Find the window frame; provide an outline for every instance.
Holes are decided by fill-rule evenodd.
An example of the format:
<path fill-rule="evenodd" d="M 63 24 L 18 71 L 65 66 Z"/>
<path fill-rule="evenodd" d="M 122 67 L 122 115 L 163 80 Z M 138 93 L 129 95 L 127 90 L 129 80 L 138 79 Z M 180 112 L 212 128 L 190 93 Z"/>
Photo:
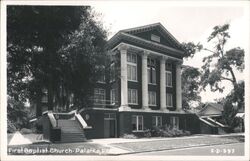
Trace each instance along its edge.
<path fill-rule="evenodd" d="M 166 106 L 169 107 L 173 107 L 173 94 L 171 93 L 166 93 Z M 171 96 L 171 105 L 168 104 L 168 100 L 169 102 L 168 96 Z"/>
<path fill-rule="evenodd" d="M 102 88 L 94 88 L 94 104 L 97 105 L 105 105 L 106 103 L 106 90 Z M 104 99 L 103 100 L 98 98 L 97 100 L 96 95 L 100 96 L 102 93 L 99 91 L 105 91 L 103 93 Z M 95 92 L 98 90 L 98 93 Z"/>
<path fill-rule="evenodd" d="M 128 81 L 137 82 L 138 80 L 137 65 L 137 55 L 134 53 L 127 53 L 127 79 Z M 135 70 L 135 79 L 133 79 L 133 74 L 132 69 L 134 68 Z M 135 60 L 133 63 L 132 59 L 134 55 Z M 129 70 L 129 67 L 131 67 L 131 70 Z M 131 57 L 130 59 L 129 61 L 129 57 Z"/>
<path fill-rule="evenodd" d="M 145 130 L 143 130 L 144 128 L 144 122 L 143 115 L 132 115 L 132 121 L 131 119 L 132 128 L 132 132 L 141 132 Z M 135 117 L 135 122 L 136 120 L 135 125 L 136 129 L 133 129 L 133 121 Z M 141 122 L 138 121 L 142 120 L 141 121 Z M 140 127 L 141 124 L 141 129 Z"/>
<path fill-rule="evenodd" d="M 115 82 L 116 78 L 114 77 L 116 76 L 115 73 L 115 63 L 114 62 L 110 64 L 110 80 L 109 81 L 110 83 Z"/>
<path fill-rule="evenodd" d="M 179 117 L 175 116 L 171 116 L 170 119 L 170 123 L 173 128 L 175 128 L 179 129 L 179 125 L 180 121 L 179 122 Z"/>
<path fill-rule="evenodd" d="M 116 89 L 111 89 L 110 92 L 110 105 L 115 105 L 116 103 Z"/>
<path fill-rule="evenodd" d="M 157 98 L 156 98 L 157 96 L 156 96 L 156 91 L 148 91 L 148 104 L 149 106 L 157 106 Z M 154 101 L 151 100 L 150 98 L 154 98 Z M 155 102 L 155 104 L 152 104 L 152 102 Z M 153 95 L 150 95 L 153 94 Z M 152 96 L 154 96 L 152 97 Z M 151 97 L 150 97 L 151 96 Z"/>
<path fill-rule="evenodd" d="M 102 72 L 100 74 L 97 80 L 97 83 L 106 84 L 106 77 L 105 70 L 105 66 L 102 65 L 97 68 L 101 69 Z"/>
<path fill-rule="evenodd" d="M 152 116 L 152 126 L 155 127 L 153 126 L 158 127 L 162 126 L 162 120 L 162 116 Z M 155 125 L 154 123 L 155 120 Z M 161 121 L 159 121 L 160 119 Z M 158 123 L 160 122 L 160 124 Z"/>
<path fill-rule="evenodd" d="M 148 79 L 148 84 L 155 85 L 156 85 L 157 78 L 156 77 L 156 60 L 152 58 L 148 58 L 147 61 L 147 71 L 148 77 L 147 75 Z"/>
<path fill-rule="evenodd" d="M 167 71 L 165 71 L 165 75 L 166 79 L 165 77 L 166 81 L 166 87 L 173 87 L 173 78 L 172 71 L 165 70 Z M 168 77 L 169 73 L 171 77 L 170 76 L 171 79 L 169 83 L 168 81 Z M 169 84 L 170 82 L 170 86 Z"/>
<path fill-rule="evenodd" d="M 128 88 L 128 103 L 129 105 L 138 105 L 138 90 L 137 89 Z M 132 99 L 132 95 L 133 95 L 132 93 L 133 93 L 133 91 L 137 93 L 135 95 L 136 97 L 135 97 L 136 102 L 132 102 L 133 99 Z M 129 94 L 131 97 L 129 97 Z M 129 98 L 131 98 L 131 100 Z M 131 93 L 130 93 L 131 92 Z M 131 102 L 130 102 L 131 101 Z"/>

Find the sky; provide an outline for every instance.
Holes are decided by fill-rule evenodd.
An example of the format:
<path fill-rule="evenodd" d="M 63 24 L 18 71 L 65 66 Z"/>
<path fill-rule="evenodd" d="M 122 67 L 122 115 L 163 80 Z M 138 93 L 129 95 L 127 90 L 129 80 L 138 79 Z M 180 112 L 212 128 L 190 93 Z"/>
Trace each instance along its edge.
<path fill-rule="evenodd" d="M 206 42 L 206 41 L 211 32 L 213 27 L 217 25 L 221 25 L 226 23 L 230 23 L 230 28 L 229 32 L 231 37 L 226 46 L 227 50 L 238 46 L 245 49 L 246 60 L 249 62 L 248 54 L 249 52 L 249 9 L 241 0 L 236 3 L 232 1 L 219 1 L 221 2 L 211 1 L 214 3 L 208 3 L 204 1 L 198 2 L 196 1 L 184 3 L 169 1 L 171 2 L 161 1 L 140 1 L 132 2 L 134 1 L 122 2 L 120 1 L 116 2 L 112 1 L 105 3 L 97 3 L 91 6 L 93 7 L 94 11 L 100 14 L 99 20 L 103 22 L 104 26 L 109 32 L 108 38 L 110 38 L 120 30 L 140 26 L 159 22 L 180 42 L 201 42 L 206 47 L 210 48 L 214 47 Z M 211 92 L 208 87 L 206 91 L 201 92 L 202 102 L 207 102 L 225 96 L 233 87 L 227 82 L 221 82 L 226 86 L 226 90 L 223 93 Z M 191 59 L 185 59 L 183 65 L 190 65 L 199 68 L 202 66 L 202 58 L 210 54 L 206 52 L 199 52 Z M 247 79 L 243 73 L 236 73 L 239 80 Z"/>

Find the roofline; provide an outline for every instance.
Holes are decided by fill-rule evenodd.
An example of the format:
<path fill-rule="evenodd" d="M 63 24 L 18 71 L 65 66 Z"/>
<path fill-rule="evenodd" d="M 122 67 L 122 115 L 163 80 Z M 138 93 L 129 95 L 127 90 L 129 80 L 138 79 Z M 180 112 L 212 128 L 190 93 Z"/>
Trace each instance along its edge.
<path fill-rule="evenodd" d="M 204 106 L 206 107 L 204 107 L 197 113 L 202 114 L 200 113 L 206 110 L 209 103 L 208 103 Z M 222 111 L 215 107 L 210 104 L 213 108 L 221 112 L 223 112 L 223 109 Z"/>
<path fill-rule="evenodd" d="M 148 40 L 143 39 L 139 37 L 133 36 L 135 35 L 130 35 L 130 34 L 119 31 L 118 33 L 117 33 L 108 41 L 106 49 L 107 47 L 108 49 L 111 43 L 112 45 L 112 42 L 115 42 L 117 38 L 123 39 L 120 37 L 124 36 L 128 38 L 131 38 L 136 40 L 142 42 L 146 43 L 151 44 L 157 47 L 164 48 L 166 50 L 171 51 L 182 55 L 179 56 L 183 57 L 186 55 L 184 55 L 184 51 L 177 49 L 167 46 L 153 42 L 152 42 Z"/>
<path fill-rule="evenodd" d="M 127 45 L 133 48 L 135 48 L 141 50 L 145 50 L 158 56 L 166 56 L 166 58 L 170 58 L 169 59 L 181 62 L 183 62 L 183 59 L 182 58 L 178 58 L 171 56 L 167 55 L 169 56 L 167 56 L 162 53 L 154 51 L 148 49 L 144 49 L 140 47 L 130 44 L 122 42 L 120 43 L 114 47 L 111 51 L 113 51 L 118 48 L 119 48 L 120 45 Z"/>
<path fill-rule="evenodd" d="M 136 30 L 148 27 L 153 27 L 158 25 L 162 25 L 161 24 L 160 22 L 156 23 L 140 26 L 131 28 L 120 30 L 122 32 L 127 32 L 131 30 Z"/>
<path fill-rule="evenodd" d="M 119 31 L 123 32 L 127 32 L 133 30 L 137 30 L 145 28 L 150 27 L 160 26 L 163 30 L 165 33 L 166 31 L 166 34 L 170 36 L 177 44 L 181 46 L 181 44 L 168 30 L 159 22 L 157 23 L 155 23 L 141 26 L 127 29 L 121 30 Z"/>
<path fill-rule="evenodd" d="M 218 107 L 212 106 L 214 105 L 209 103 L 210 105 L 219 110 L 221 109 L 216 108 Z M 222 109 L 222 111 L 223 111 L 223 110 Z"/>

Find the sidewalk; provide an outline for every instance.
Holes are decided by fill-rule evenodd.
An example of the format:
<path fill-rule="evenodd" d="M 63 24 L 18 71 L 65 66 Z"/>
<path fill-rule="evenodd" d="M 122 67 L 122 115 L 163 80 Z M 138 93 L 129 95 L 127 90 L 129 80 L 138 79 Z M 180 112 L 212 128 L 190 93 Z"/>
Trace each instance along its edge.
<path fill-rule="evenodd" d="M 159 151 L 165 150 L 178 149 L 192 147 L 197 147 L 215 145 L 230 144 L 235 143 L 244 142 L 244 138 L 243 134 L 239 133 L 241 134 L 237 134 L 215 135 L 201 135 L 184 137 L 168 138 L 153 138 L 131 139 L 116 138 L 104 139 L 96 139 L 92 140 L 93 143 L 100 144 L 104 146 L 109 147 L 108 155 L 116 155 L 129 154 L 146 152 Z"/>

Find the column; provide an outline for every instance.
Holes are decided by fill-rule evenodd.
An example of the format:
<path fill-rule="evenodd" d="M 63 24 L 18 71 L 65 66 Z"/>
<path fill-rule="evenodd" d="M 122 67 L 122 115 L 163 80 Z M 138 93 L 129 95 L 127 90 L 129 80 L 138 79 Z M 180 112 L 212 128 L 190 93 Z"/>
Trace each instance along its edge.
<path fill-rule="evenodd" d="M 180 61 L 176 63 L 176 111 L 181 111 L 182 109 L 182 95 L 181 80 L 181 69 L 182 61 Z"/>
<path fill-rule="evenodd" d="M 162 57 L 160 61 L 160 109 L 163 110 L 167 110 L 166 107 L 166 83 L 165 68 L 166 58 L 164 57 Z"/>
<path fill-rule="evenodd" d="M 149 52 L 145 51 L 144 51 L 142 55 L 142 108 L 144 109 L 148 109 L 148 75 L 147 70 L 148 72 L 147 67 L 147 60 Z"/>
<path fill-rule="evenodd" d="M 128 106 L 128 91 L 127 74 L 127 47 L 126 45 L 122 45 L 120 46 L 119 46 L 118 50 L 120 51 L 120 55 L 121 77 L 121 106 L 125 107 Z"/>

